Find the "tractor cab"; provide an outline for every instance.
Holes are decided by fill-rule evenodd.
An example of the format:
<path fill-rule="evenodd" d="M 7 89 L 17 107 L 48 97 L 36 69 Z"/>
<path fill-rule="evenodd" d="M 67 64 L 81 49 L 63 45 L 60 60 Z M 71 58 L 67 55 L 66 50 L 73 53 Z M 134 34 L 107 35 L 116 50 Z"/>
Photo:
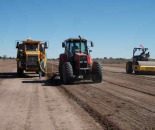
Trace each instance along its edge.
<path fill-rule="evenodd" d="M 150 58 L 150 53 L 148 52 L 148 48 L 134 48 L 133 51 L 133 63 L 137 63 L 139 61 L 148 61 L 149 56 Z"/>
<path fill-rule="evenodd" d="M 24 44 L 25 46 L 25 50 L 28 51 L 38 51 L 39 49 L 39 43 L 35 42 L 37 43 L 30 43 L 28 42 Z"/>
<path fill-rule="evenodd" d="M 40 41 L 22 41 L 23 45 L 23 49 L 27 56 L 28 55 L 33 53 L 35 55 L 39 55 L 40 52 L 39 43 L 40 45 Z"/>
<path fill-rule="evenodd" d="M 66 48 L 65 49 L 65 53 L 70 61 L 74 62 L 76 59 L 76 57 L 81 56 L 85 56 L 89 55 L 89 49 L 87 45 L 87 40 L 83 38 L 79 37 L 80 38 L 70 38 L 66 40 L 62 43 L 62 47 Z M 94 46 L 92 41 L 91 43 L 91 47 L 92 47 Z"/>

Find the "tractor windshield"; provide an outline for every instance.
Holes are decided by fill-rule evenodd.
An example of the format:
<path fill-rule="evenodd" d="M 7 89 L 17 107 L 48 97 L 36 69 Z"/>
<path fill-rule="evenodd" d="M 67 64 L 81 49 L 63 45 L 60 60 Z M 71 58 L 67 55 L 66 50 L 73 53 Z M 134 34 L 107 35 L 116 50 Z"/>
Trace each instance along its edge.
<path fill-rule="evenodd" d="M 133 53 L 133 62 L 141 61 L 145 61 L 148 60 L 149 56 L 150 58 L 150 52 L 149 54 L 148 49 L 143 48 L 145 49 L 138 48 L 134 48 Z"/>
<path fill-rule="evenodd" d="M 26 46 L 26 51 L 38 51 L 38 44 L 31 44 L 27 43 Z"/>
<path fill-rule="evenodd" d="M 141 56 L 139 55 L 144 56 L 149 53 L 148 50 L 149 49 L 138 49 L 140 48 L 137 49 L 135 48 L 133 53 L 135 53 L 132 55 L 137 56 Z"/>
<path fill-rule="evenodd" d="M 87 43 L 81 42 L 81 53 L 88 54 L 88 52 L 86 44 Z"/>
<path fill-rule="evenodd" d="M 78 53 L 82 53 L 87 54 L 88 53 L 86 43 L 85 42 L 81 42 L 81 45 L 80 42 L 70 42 L 70 46 L 68 46 L 69 48 L 70 53 L 73 54 Z"/>

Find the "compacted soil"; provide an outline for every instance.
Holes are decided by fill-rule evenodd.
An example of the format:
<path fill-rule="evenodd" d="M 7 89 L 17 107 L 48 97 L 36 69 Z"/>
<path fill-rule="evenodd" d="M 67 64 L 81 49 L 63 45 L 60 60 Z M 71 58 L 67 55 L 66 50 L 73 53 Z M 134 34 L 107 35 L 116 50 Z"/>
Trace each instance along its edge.
<path fill-rule="evenodd" d="M 18 77 L 16 73 L 16 60 L 0 60 L 0 125 L 0 129 L 4 129 L 20 130 L 24 129 L 28 130 L 30 129 L 39 130 L 54 130 L 52 129 L 61 130 L 76 130 L 85 129 L 90 130 L 109 129 L 136 130 L 155 129 L 155 75 L 148 75 L 144 74 L 138 75 L 125 73 L 125 65 L 107 64 L 103 64 L 103 82 L 98 84 L 93 84 L 92 81 L 76 81 L 71 85 L 63 85 L 59 79 L 58 66 L 58 61 L 48 61 L 48 73 L 46 77 L 39 79 L 38 74 L 26 72 L 22 77 Z"/>
<path fill-rule="evenodd" d="M 59 87 L 52 83 L 52 81 L 46 78 L 39 79 L 38 74 L 32 73 L 25 73 L 23 77 L 18 77 L 16 73 L 16 60 L 1 60 L 0 63 L 0 129 L 3 130 L 75 130 L 80 130 L 87 129 L 85 130 L 103 129 L 103 127 L 97 122 L 73 100 L 66 95 Z"/>
<path fill-rule="evenodd" d="M 103 64 L 103 73 L 104 75 L 103 82 L 99 84 L 93 84 L 92 81 L 75 81 L 73 85 L 66 85 L 60 84 L 59 87 L 65 90 L 66 93 L 81 107 L 105 129 L 121 129 L 126 130 L 141 129 L 139 130 L 148 129 L 155 129 L 155 75 L 139 74 L 141 75 L 130 74 L 126 74 L 125 69 L 125 64 L 118 65 L 120 64 Z M 55 62 L 53 66 L 54 70 L 58 67 L 58 63 Z M 50 70 L 51 64 L 49 61 L 49 72 Z"/>

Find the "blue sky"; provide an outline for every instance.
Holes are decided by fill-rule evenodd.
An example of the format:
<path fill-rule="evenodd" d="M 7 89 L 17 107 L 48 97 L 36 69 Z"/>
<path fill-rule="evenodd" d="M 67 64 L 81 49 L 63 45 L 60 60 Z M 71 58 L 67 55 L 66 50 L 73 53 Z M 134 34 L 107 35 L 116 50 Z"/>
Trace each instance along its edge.
<path fill-rule="evenodd" d="M 132 54 L 132 49 L 142 44 L 144 47 L 148 47 L 150 51 L 151 58 L 155 58 L 155 0 L 0 0 L 0 56 L 4 55 L 16 57 L 15 40 L 26 40 L 30 36 L 34 40 L 49 40 L 50 46 L 47 52 L 48 58 L 57 58 L 59 54 L 63 52 L 63 48 L 61 46 L 62 41 L 70 37 L 75 37 L 79 35 L 88 39 L 94 41 L 95 46 L 91 55 L 93 58 L 98 57 L 109 57 L 120 58 L 118 57 L 127 58 L 131 58 Z"/>

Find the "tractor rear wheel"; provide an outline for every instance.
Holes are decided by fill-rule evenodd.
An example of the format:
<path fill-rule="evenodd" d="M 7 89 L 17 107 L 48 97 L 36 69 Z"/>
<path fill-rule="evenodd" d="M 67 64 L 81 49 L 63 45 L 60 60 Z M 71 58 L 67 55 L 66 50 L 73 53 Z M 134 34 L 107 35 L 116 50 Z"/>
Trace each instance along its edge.
<path fill-rule="evenodd" d="M 102 82 L 103 74 L 103 69 L 101 63 L 100 63 L 96 61 L 93 62 L 92 71 L 92 81 L 95 83 L 101 83 Z"/>
<path fill-rule="evenodd" d="M 133 71 L 132 67 L 133 63 L 130 61 L 126 63 L 126 73 L 131 74 Z"/>
<path fill-rule="evenodd" d="M 17 73 L 19 77 L 23 75 L 23 69 L 20 69 L 19 66 L 19 62 L 17 60 Z"/>
<path fill-rule="evenodd" d="M 65 84 L 69 84 L 73 83 L 73 69 L 71 64 L 69 63 L 71 62 L 67 62 L 63 64 L 63 70 L 62 68 L 63 72 L 63 83 Z"/>

